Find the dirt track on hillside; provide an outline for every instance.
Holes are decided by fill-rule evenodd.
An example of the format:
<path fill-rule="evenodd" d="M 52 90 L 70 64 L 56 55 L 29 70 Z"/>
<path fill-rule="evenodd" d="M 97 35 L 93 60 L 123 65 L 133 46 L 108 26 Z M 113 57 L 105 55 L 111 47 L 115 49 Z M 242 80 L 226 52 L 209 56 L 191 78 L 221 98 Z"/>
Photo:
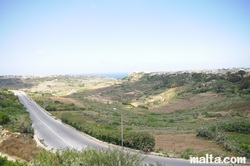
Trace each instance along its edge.
<path fill-rule="evenodd" d="M 61 102 L 67 104 L 73 104 L 78 107 L 83 107 L 85 106 L 81 103 L 77 101 L 72 99 L 72 98 L 57 97 L 51 97 L 52 100 Z"/>
<path fill-rule="evenodd" d="M 204 104 L 209 101 L 214 100 L 216 100 L 216 98 L 219 98 L 217 94 L 210 92 L 206 92 L 208 93 L 204 93 L 193 95 L 190 94 L 186 96 L 182 99 L 176 99 L 178 100 L 171 102 L 173 103 L 167 103 L 166 105 L 162 106 L 161 106 L 157 108 L 152 109 L 153 111 L 162 112 L 172 112 L 176 110 L 186 109 L 191 108 Z"/>

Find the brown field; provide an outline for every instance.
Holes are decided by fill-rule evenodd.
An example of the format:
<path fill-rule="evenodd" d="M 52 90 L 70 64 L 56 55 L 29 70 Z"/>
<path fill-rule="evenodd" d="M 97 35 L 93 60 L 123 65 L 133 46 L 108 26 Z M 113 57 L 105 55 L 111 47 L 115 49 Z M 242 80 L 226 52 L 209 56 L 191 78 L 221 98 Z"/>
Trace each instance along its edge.
<path fill-rule="evenodd" d="M 155 148 L 156 150 L 160 148 L 168 152 L 179 152 L 184 151 L 184 150 L 189 148 L 198 151 L 209 151 L 216 152 L 221 154 L 226 153 L 214 142 L 202 139 L 196 137 L 195 134 L 157 134 L 159 135 L 154 135 L 156 143 Z"/>
<path fill-rule="evenodd" d="M 11 156 L 15 156 L 22 159 L 29 161 L 35 157 L 39 152 L 42 149 L 38 147 L 37 146 L 34 140 L 25 135 L 22 134 L 18 135 L 13 134 L 12 136 L 2 142 L 0 145 L 1 152 L 5 153 Z"/>
<path fill-rule="evenodd" d="M 71 98 L 57 97 L 51 97 L 52 100 L 61 102 L 65 104 L 73 104 L 78 107 L 84 107 L 84 105 L 82 103 L 78 102 L 75 100 Z"/>

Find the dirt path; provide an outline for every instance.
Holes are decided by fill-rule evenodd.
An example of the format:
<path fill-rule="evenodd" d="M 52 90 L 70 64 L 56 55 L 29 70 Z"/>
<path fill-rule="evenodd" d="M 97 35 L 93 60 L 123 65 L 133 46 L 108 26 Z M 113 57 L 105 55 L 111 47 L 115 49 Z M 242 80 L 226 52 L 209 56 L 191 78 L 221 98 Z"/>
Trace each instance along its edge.
<path fill-rule="evenodd" d="M 61 102 L 67 104 L 73 104 L 78 107 L 83 107 L 85 106 L 81 103 L 71 98 L 57 97 L 51 97 L 52 100 Z"/>

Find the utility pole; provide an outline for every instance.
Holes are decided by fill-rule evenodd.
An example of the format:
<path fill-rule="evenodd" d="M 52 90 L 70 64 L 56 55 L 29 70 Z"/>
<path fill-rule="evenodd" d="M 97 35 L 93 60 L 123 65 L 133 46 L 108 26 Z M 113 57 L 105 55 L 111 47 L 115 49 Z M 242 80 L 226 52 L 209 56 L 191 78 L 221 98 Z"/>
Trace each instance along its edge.
<path fill-rule="evenodd" d="M 121 143 L 123 149 L 123 114 L 121 109 Z"/>
<path fill-rule="evenodd" d="M 121 145 L 123 149 L 123 136 L 124 134 L 123 127 L 124 129 L 123 124 L 123 115 L 122 110 L 120 111 L 121 117 L 121 123 L 120 121 L 121 125 L 120 123 L 121 127 Z M 118 109 L 114 108 L 112 109 L 116 111 Z"/>

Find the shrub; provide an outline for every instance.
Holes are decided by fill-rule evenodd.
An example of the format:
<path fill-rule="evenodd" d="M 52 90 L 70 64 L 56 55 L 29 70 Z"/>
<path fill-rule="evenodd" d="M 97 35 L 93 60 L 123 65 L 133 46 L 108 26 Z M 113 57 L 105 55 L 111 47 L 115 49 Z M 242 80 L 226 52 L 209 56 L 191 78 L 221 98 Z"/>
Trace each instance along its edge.
<path fill-rule="evenodd" d="M 196 135 L 196 136 L 201 137 L 208 139 L 213 139 L 215 137 L 215 133 L 213 132 L 211 128 L 208 128 L 202 127 L 198 129 L 197 128 Z"/>
<path fill-rule="evenodd" d="M 220 124 L 219 127 L 221 129 L 228 132 L 234 132 L 239 133 L 250 134 L 250 122 L 248 121 L 237 121 L 239 122 L 226 123 Z"/>
<path fill-rule="evenodd" d="M 22 124 L 21 127 L 20 132 L 26 134 L 32 134 L 33 135 L 34 134 L 34 130 L 31 125 L 26 125 Z"/>
<path fill-rule="evenodd" d="M 127 132 L 125 136 L 125 140 L 124 144 L 125 146 L 141 150 L 146 151 L 150 150 L 150 151 L 154 150 L 155 142 L 153 135 L 150 134 L 146 132 Z"/>
<path fill-rule="evenodd" d="M 106 166 L 113 166 L 117 165 L 128 166 L 139 166 L 142 164 L 142 160 L 140 158 L 139 154 L 133 155 L 128 152 L 124 152 L 118 149 L 112 150 L 110 149 L 106 150 L 84 149 L 86 150 L 79 151 L 75 149 L 61 149 L 63 150 L 58 150 L 54 153 L 47 151 L 43 151 L 38 155 L 36 159 L 32 160 L 29 164 L 31 166 L 69 166 L 67 165 L 74 166 L 79 166 L 77 165 L 86 166 L 97 166 L 101 165 Z"/>
<path fill-rule="evenodd" d="M 54 106 L 49 105 L 45 107 L 45 110 L 50 111 L 56 111 L 58 109 Z"/>
<path fill-rule="evenodd" d="M 0 165 L 3 166 L 25 166 L 27 165 L 23 163 L 18 161 L 14 162 L 15 161 L 10 161 L 5 157 L 0 156 Z"/>
<path fill-rule="evenodd" d="M 226 150 L 234 152 L 238 152 L 239 151 L 239 147 L 236 141 L 232 140 L 226 140 L 220 144 L 226 149 Z"/>
<path fill-rule="evenodd" d="M 217 132 L 214 139 L 215 139 L 215 141 L 219 144 L 223 144 L 227 138 L 227 137 L 224 132 Z"/>
<path fill-rule="evenodd" d="M 241 156 L 245 156 L 249 158 L 250 158 L 250 149 L 249 145 L 245 144 L 240 144 L 239 147 L 240 145 L 239 153 Z"/>
<path fill-rule="evenodd" d="M 0 125 L 2 125 L 7 124 L 10 120 L 9 116 L 6 114 L 2 112 L 0 112 Z"/>
<path fill-rule="evenodd" d="M 61 116 L 62 121 L 85 133 L 90 135 L 98 139 L 111 143 L 118 145 L 121 145 L 121 142 L 120 131 L 116 128 L 105 125 L 98 125 L 93 123 L 89 123 L 84 120 L 80 117 L 76 115 L 74 115 L 70 113 L 63 113 Z M 126 132 L 126 130 L 125 129 L 124 140 L 124 146 L 144 151 L 148 149 L 148 148 L 152 150 L 154 149 L 155 141 L 153 135 L 150 134 L 145 132 L 130 132 L 132 131 Z"/>
<path fill-rule="evenodd" d="M 185 150 L 181 152 L 180 157 L 185 159 L 189 159 L 191 155 L 195 154 L 194 153 L 194 150 L 190 148 L 189 148 L 185 149 Z"/>
<path fill-rule="evenodd" d="M 228 80 L 233 83 L 239 82 L 241 79 L 241 77 L 239 75 L 235 74 L 231 74 L 228 76 Z"/>
<path fill-rule="evenodd" d="M 242 143 L 238 143 L 240 142 L 236 139 L 229 139 L 229 138 L 226 134 L 226 132 L 232 132 L 237 133 L 250 134 L 250 122 L 246 121 L 237 121 L 239 122 L 224 123 L 215 125 L 205 128 L 204 127 L 200 128 L 196 131 L 196 135 L 200 137 L 202 137 L 206 139 L 212 139 L 214 140 L 220 145 L 227 150 L 237 154 L 241 156 L 246 156 L 244 157 L 250 158 L 250 147 L 248 144 Z"/>
<path fill-rule="evenodd" d="M 205 112 L 202 114 L 204 114 L 206 118 L 212 118 L 217 117 L 221 117 L 223 116 L 219 113 L 211 113 Z"/>
<path fill-rule="evenodd" d="M 147 106 L 143 105 L 139 105 L 136 107 L 148 110 L 149 108 Z"/>

